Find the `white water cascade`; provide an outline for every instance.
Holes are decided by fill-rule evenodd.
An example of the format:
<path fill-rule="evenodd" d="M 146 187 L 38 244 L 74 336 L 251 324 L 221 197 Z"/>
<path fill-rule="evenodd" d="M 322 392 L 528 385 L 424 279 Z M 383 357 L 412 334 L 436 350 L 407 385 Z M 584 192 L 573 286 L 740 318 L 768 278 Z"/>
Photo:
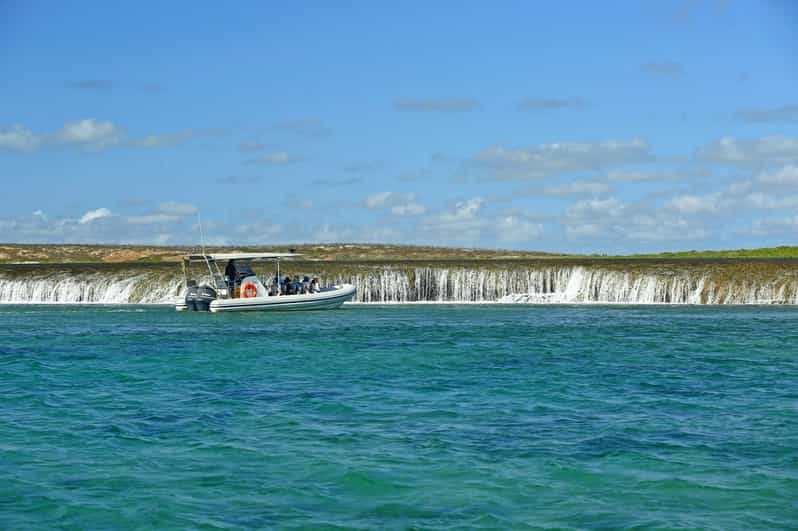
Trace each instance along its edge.
<path fill-rule="evenodd" d="M 672 303 L 677 304 L 798 304 L 798 267 L 789 264 L 764 267 L 762 271 L 742 266 L 687 266 L 603 267 L 599 265 L 538 264 L 516 266 L 454 267 L 422 266 L 417 267 L 357 266 L 347 272 L 321 273 L 323 284 L 347 282 L 357 287 L 356 303 L 406 303 L 410 302 L 467 303 L 493 302 L 504 303 L 611 303 L 644 304 Z M 146 270 L 131 268 L 111 272 L 52 270 L 0 271 L 0 303 L 171 303 L 182 293 L 182 277 L 175 269 Z"/>
<path fill-rule="evenodd" d="M 155 274 L 151 272 L 125 271 L 112 273 L 56 271 L 47 273 L 36 273 L 29 275 L 8 275 L 0 272 L 0 303 L 102 303 L 107 304 L 130 303 L 169 303 L 182 292 L 182 279 L 174 275 Z"/>
<path fill-rule="evenodd" d="M 424 302 L 458 302 L 543 303 L 708 304 L 798 304 L 798 269 L 781 270 L 781 274 L 761 279 L 745 276 L 722 275 L 722 271 L 651 271 L 637 272 L 585 266 L 556 266 L 496 269 L 444 268 L 423 267 L 408 271 L 400 269 L 381 269 L 349 276 L 339 275 L 335 281 L 349 281 L 357 287 L 357 301 L 367 303 Z"/>

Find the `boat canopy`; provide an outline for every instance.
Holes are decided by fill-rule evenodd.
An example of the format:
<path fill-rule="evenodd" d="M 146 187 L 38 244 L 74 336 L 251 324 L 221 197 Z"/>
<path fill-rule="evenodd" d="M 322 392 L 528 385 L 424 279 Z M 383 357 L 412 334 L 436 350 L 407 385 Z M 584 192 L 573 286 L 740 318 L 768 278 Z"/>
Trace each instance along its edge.
<path fill-rule="evenodd" d="M 185 255 L 182 259 L 186 262 L 216 262 L 232 260 L 245 260 L 249 261 L 268 260 L 279 260 L 285 258 L 289 258 L 303 255 L 300 253 L 221 253 L 219 254 L 197 254 Z"/>

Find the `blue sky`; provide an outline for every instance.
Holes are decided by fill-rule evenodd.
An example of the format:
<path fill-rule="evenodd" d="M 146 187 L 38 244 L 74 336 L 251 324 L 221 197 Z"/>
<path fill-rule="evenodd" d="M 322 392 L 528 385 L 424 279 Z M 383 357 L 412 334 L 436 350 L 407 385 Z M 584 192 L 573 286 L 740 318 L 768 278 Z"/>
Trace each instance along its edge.
<path fill-rule="evenodd" d="M 796 244 L 798 229 L 798 5 L 787 0 L 696 0 L 664 2 L 299 2 L 293 3 L 241 2 L 225 6 L 208 2 L 70 2 L 0 1 L 0 178 L 4 192 L 0 208 L 0 242 L 198 243 L 197 215 L 200 211 L 209 241 L 233 245 L 317 242 L 380 242 L 608 253 Z"/>

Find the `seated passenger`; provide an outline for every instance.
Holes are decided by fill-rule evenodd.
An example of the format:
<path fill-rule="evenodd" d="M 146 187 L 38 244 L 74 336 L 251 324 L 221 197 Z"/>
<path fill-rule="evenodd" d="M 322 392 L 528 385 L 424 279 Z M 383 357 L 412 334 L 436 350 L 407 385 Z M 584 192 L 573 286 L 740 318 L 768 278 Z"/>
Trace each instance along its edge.
<path fill-rule="evenodd" d="M 294 293 L 293 282 L 290 276 L 286 276 L 285 279 L 285 289 L 284 293 L 287 295 L 293 295 Z"/>
<path fill-rule="evenodd" d="M 269 292 L 269 296 L 274 296 L 279 295 L 280 291 L 280 286 L 279 281 L 277 277 L 275 277 L 270 287 Z"/>
<path fill-rule="evenodd" d="M 308 294 L 306 293 L 310 293 L 310 280 L 308 276 L 304 276 L 302 283 L 302 292 Z"/>
<path fill-rule="evenodd" d="M 300 279 L 298 275 L 297 275 L 294 280 L 293 289 L 294 290 L 294 294 L 301 294 L 302 292 L 302 287 Z"/>
<path fill-rule="evenodd" d="M 320 285 L 318 277 L 314 277 L 311 282 L 310 288 L 311 292 L 316 293 L 320 292 Z"/>

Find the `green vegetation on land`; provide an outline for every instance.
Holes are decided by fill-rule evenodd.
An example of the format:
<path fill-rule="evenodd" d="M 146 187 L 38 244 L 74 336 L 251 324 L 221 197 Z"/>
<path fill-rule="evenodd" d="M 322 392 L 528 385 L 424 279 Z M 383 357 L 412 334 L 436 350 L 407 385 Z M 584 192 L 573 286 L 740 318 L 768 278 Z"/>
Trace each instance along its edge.
<path fill-rule="evenodd" d="M 304 255 L 302 260 L 332 262 L 376 262 L 395 263 L 429 261 L 448 261 L 457 262 L 486 261 L 503 262 L 536 260 L 576 260 L 590 262 L 624 259 L 689 259 L 798 258 L 798 246 L 785 246 L 766 248 L 729 250 L 670 252 L 651 254 L 617 255 L 571 255 L 528 251 L 375 244 L 299 244 L 295 245 L 226 247 L 209 247 L 206 252 L 284 252 L 293 250 Z M 131 263 L 150 264 L 178 262 L 183 254 L 198 252 L 197 247 L 174 247 L 106 245 L 52 244 L 0 244 L 0 264 L 38 263 L 45 264 L 115 263 L 120 264 Z"/>
<path fill-rule="evenodd" d="M 630 258 L 798 258 L 798 246 L 780 246 L 775 247 L 748 249 L 726 250 L 714 250 L 696 251 L 696 250 L 677 252 L 667 252 L 652 254 L 637 254 L 624 256 Z"/>

